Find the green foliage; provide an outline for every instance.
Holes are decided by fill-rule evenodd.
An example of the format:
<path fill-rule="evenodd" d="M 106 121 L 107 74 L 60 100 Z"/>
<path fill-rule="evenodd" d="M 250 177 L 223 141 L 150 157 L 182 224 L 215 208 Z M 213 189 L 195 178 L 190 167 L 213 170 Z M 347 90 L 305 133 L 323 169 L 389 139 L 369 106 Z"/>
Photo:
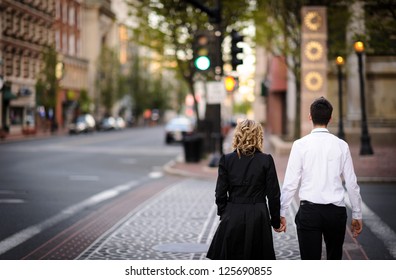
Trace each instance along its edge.
<path fill-rule="evenodd" d="M 88 113 L 91 105 L 92 101 L 90 98 L 86 89 L 84 89 L 80 91 L 80 93 L 79 100 L 78 100 L 80 108 L 82 113 Z"/>
<path fill-rule="evenodd" d="M 151 73 L 148 66 L 151 61 L 149 58 L 143 56 L 136 52 L 132 57 L 132 62 L 129 76 L 125 77 L 125 90 L 130 94 L 133 101 L 133 114 L 137 120 L 143 113 L 145 109 L 158 109 L 161 111 L 168 109 L 170 105 L 169 102 L 172 89 L 163 77 L 161 73 Z"/>
<path fill-rule="evenodd" d="M 396 55 L 396 1 L 392 0 L 372 0 L 366 1 L 365 10 L 365 21 L 367 33 L 366 40 L 365 40 L 368 44 L 367 52 L 378 55 Z"/>
<path fill-rule="evenodd" d="M 214 26 L 207 14 L 186 1 L 182 0 L 142 0 L 140 1 L 127 1 L 132 8 L 130 12 L 137 22 L 136 27 L 133 31 L 135 35 L 134 39 L 141 45 L 146 46 L 164 56 L 168 61 L 177 63 L 177 70 L 188 86 L 190 91 L 194 96 L 194 76 L 196 71 L 192 62 L 192 45 L 195 32 L 203 30 L 213 30 Z M 224 37 L 234 28 L 238 30 L 250 24 L 245 20 L 252 16 L 251 1 L 247 0 L 231 0 L 227 1 L 221 1 L 222 7 L 222 20 L 221 29 Z M 212 9 L 216 8 L 214 1 L 205 0 L 200 2 L 205 6 Z"/>
<path fill-rule="evenodd" d="M 240 114 L 244 114 L 246 115 L 251 109 L 251 103 L 247 101 L 243 101 L 242 103 L 234 104 L 233 108 L 233 112 L 237 114 L 240 113 Z"/>
<path fill-rule="evenodd" d="M 115 101 L 117 96 L 119 96 L 118 92 L 119 88 L 120 65 L 116 52 L 106 47 L 103 47 L 99 56 L 97 64 L 98 68 L 97 82 L 100 93 L 100 100 L 105 109 L 107 114 L 110 114 Z"/>
<path fill-rule="evenodd" d="M 45 47 L 42 54 L 43 59 L 43 63 L 42 68 L 37 78 L 35 87 L 37 104 L 45 107 L 46 111 L 51 108 L 54 109 L 56 105 L 56 95 L 58 87 L 58 82 L 55 74 L 56 72 L 56 64 L 58 63 L 57 58 L 57 54 L 54 47 Z"/>

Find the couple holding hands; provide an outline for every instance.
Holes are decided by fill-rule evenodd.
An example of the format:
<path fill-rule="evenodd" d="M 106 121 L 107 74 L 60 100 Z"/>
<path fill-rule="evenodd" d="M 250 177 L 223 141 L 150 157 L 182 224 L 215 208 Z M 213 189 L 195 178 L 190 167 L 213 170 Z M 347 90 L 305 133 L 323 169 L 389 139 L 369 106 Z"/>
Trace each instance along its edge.
<path fill-rule="evenodd" d="M 290 154 L 283 184 L 280 189 L 274 161 L 271 155 L 263 153 L 263 130 L 261 124 L 251 120 L 240 121 L 235 129 L 232 144 L 234 151 L 221 157 L 219 164 L 215 195 L 215 201 L 217 205 L 217 213 L 220 217 L 220 222 L 207 253 L 208 259 L 242 259 L 246 260 L 263 259 L 276 259 L 273 243 L 272 228 L 277 232 L 287 232 L 286 217 L 289 206 L 297 191 L 300 204 L 295 220 L 301 259 L 314 260 L 321 259 L 323 238 L 326 246 L 327 259 L 341 260 L 346 227 L 347 213 L 344 201 L 344 193 L 347 192 L 352 206 L 352 221 L 351 230 L 355 239 L 362 230 L 362 217 L 360 189 L 358 185 L 348 144 L 328 131 L 327 126 L 331 118 L 333 108 L 329 101 L 322 97 L 311 104 L 309 117 L 313 125 L 311 133 L 294 142 Z"/>

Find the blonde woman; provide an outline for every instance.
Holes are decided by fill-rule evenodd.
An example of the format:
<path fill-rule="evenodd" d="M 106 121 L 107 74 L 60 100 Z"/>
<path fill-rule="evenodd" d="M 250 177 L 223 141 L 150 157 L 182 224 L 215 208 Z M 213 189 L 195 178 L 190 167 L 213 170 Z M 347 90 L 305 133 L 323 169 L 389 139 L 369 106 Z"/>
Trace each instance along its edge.
<path fill-rule="evenodd" d="M 271 226 L 278 232 L 283 231 L 285 227 L 280 221 L 280 189 L 273 159 L 271 155 L 262 152 L 263 144 L 263 130 L 260 123 L 250 120 L 245 120 L 238 123 L 235 129 L 232 146 L 234 151 L 221 157 L 219 165 L 215 196 L 217 207 L 217 213 L 220 217 L 220 222 L 207 253 L 207 259 L 243 259 L 247 260 L 260 259 L 275 259 Z"/>

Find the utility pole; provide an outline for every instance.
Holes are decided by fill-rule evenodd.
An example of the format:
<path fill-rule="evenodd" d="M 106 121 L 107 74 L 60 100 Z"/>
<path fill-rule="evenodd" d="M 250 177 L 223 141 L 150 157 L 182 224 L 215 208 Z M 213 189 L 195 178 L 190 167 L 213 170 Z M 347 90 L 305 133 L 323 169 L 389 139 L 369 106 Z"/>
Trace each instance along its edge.
<path fill-rule="evenodd" d="M 222 78 L 223 74 L 222 43 L 224 37 L 223 32 L 221 13 L 221 0 L 216 0 L 216 4 L 215 8 L 210 8 L 203 5 L 200 1 L 194 0 L 186 0 L 186 1 L 207 14 L 211 23 L 214 25 L 214 31 L 216 39 L 215 44 L 216 52 L 215 50 L 216 55 L 214 61 L 214 68 L 215 80 L 220 82 Z M 209 164 L 210 167 L 217 167 L 220 159 L 220 156 L 223 152 L 223 137 L 221 127 L 221 103 L 218 104 L 207 104 L 206 107 L 205 117 L 207 126 L 209 126 L 204 129 L 209 130 L 210 139 L 206 139 L 212 143 L 211 147 L 212 157 Z"/>

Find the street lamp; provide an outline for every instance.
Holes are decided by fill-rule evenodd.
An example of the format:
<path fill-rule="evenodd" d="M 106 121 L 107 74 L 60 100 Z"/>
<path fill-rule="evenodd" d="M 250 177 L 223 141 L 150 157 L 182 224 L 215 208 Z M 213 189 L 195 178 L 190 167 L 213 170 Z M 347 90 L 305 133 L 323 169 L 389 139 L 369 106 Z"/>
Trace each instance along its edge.
<path fill-rule="evenodd" d="M 343 127 L 343 120 L 342 113 L 343 115 L 342 104 L 342 67 L 344 64 L 344 60 L 342 56 L 337 56 L 336 61 L 338 73 L 338 88 L 339 108 L 339 126 L 338 137 L 343 140 L 345 140 L 345 135 Z"/>
<path fill-rule="evenodd" d="M 364 43 L 360 41 L 358 41 L 354 43 L 354 48 L 356 53 L 358 57 L 359 75 L 360 83 L 360 89 L 361 111 L 361 128 L 362 132 L 361 139 L 361 144 L 360 155 L 371 155 L 373 154 L 373 150 L 370 143 L 370 137 L 368 132 L 367 123 L 365 103 L 365 89 L 363 75 L 363 68 L 362 55 L 364 51 Z"/>

